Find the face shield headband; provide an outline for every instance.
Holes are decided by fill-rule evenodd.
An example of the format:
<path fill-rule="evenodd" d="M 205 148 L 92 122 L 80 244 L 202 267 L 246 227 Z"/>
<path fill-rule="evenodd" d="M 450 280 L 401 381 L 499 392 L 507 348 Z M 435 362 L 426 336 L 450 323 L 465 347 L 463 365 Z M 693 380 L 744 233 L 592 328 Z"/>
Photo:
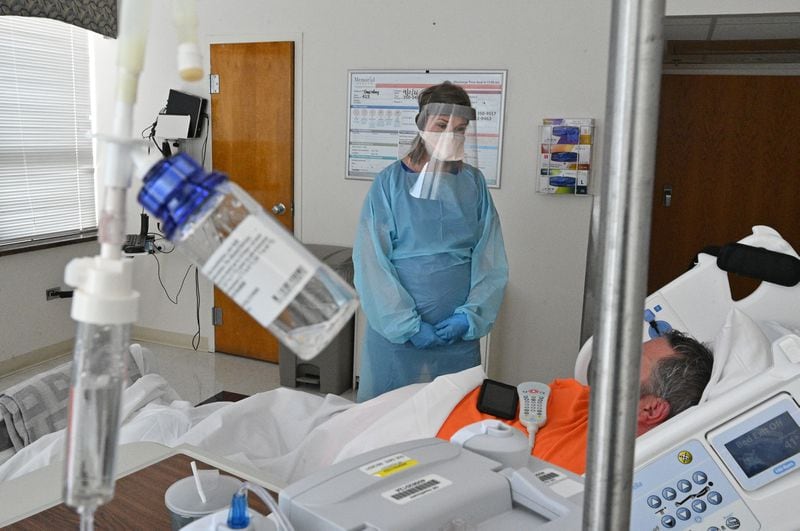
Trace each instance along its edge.
<path fill-rule="evenodd" d="M 462 105 L 446 103 L 430 103 L 421 107 L 420 111 L 417 115 L 415 120 L 418 128 L 420 131 L 424 130 L 426 124 L 427 124 L 429 117 L 440 115 L 457 116 L 473 122 L 476 118 L 476 113 L 474 108 Z"/>

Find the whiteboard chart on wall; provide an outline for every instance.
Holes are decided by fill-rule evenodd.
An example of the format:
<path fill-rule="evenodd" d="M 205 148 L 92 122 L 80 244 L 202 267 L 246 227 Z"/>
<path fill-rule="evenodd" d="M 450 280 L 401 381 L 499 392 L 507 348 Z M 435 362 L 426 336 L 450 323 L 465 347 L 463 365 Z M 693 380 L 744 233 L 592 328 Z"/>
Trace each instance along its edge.
<path fill-rule="evenodd" d="M 502 141 L 506 78 L 506 70 L 404 70 L 400 71 L 378 70 L 349 70 L 348 75 L 348 122 L 346 179 L 371 180 L 385 167 L 407 154 L 417 133 L 415 118 L 418 111 L 417 97 L 421 91 L 430 86 L 449 81 L 464 88 L 469 95 L 477 116 L 476 130 L 477 141 L 465 151 L 465 162 L 475 165 L 483 172 L 489 187 L 499 188 L 502 153 Z"/>

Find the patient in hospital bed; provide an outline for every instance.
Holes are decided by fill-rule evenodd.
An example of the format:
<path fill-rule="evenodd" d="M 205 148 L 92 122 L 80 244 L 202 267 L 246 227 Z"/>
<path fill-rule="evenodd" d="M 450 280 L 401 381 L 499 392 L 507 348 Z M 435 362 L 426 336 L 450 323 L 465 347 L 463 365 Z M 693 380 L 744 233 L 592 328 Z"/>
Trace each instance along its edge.
<path fill-rule="evenodd" d="M 278 485 L 291 483 L 333 463 L 381 446 L 414 439 L 437 436 L 447 439 L 462 426 L 490 417 L 476 410 L 477 391 L 485 376 L 480 366 L 455 374 L 443 376 L 431 383 L 406 386 L 357 405 L 336 395 L 319 396 L 301 391 L 282 388 L 258 394 L 236 403 L 217 403 L 196 407 L 179 400 L 167 383 L 158 374 L 147 374 L 125 390 L 120 444 L 151 440 L 171 447 L 188 444 L 222 457 L 266 471 Z M 711 354 L 705 347 L 687 336 L 675 332 L 644 344 L 642 359 L 642 395 L 638 423 L 641 434 L 698 401 L 711 371 Z M 547 424 L 539 430 L 533 455 L 582 474 L 585 466 L 589 388 L 572 379 L 553 381 Z M 23 449 L 0 468 L 0 481 L 20 476 L 60 458 L 63 451 L 63 430 L 45 436 Z M 519 421 L 509 423 L 525 432 Z"/>
<path fill-rule="evenodd" d="M 663 422 L 698 403 L 711 375 L 713 362 L 712 352 L 697 340 L 674 330 L 643 344 L 640 377 L 640 397 L 637 422 L 637 435 L 642 435 Z M 589 406 L 589 388 L 572 379 L 557 379 L 550 383 L 551 393 L 548 405 L 548 421 L 537 433 L 532 455 L 582 475 L 585 469 Z M 456 431 L 469 424 L 494 417 L 477 411 L 478 389 L 474 389 L 458 404 L 439 430 L 437 436 L 448 440 Z M 527 435 L 524 426 L 517 420 L 504 422 L 517 428 Z"/>

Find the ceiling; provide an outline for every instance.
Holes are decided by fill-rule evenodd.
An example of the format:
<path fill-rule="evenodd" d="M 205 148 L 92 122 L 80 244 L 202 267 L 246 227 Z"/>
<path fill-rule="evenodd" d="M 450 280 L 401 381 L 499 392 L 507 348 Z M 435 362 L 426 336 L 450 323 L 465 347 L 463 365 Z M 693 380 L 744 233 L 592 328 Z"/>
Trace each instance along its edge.
<path fill-rule="evenodd" d="M 771 15 L 732 15 L 710 16 L 683 16 L 665 17 L 665 40 L 752 40 L 775 39 L 800 39 L 800 14 L 773 14 Z"/>
<path fill-rule="evenodd" d="M 678 16 L 665 18 L 664 25 L 665 46 L 664 51 L 664 64 L 679 67 L 685 66 L 694 67 L 705 65 L 800 65 L 800 14 L 778 14 L 770 15 Z"/>

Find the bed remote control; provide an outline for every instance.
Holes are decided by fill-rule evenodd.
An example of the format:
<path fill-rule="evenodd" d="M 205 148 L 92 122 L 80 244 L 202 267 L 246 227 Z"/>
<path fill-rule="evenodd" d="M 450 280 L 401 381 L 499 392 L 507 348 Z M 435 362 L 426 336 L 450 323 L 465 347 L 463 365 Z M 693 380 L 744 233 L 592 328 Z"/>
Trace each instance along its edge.
<path fill-rule="evenodd" d="M 517 386 L 519 396 L 520 408 L 520 422 L 528 429 L 531 448 L 533 447 L 535 434 L 541 426 L 545 424 L 547 420 L 547 404 L 550 394 L 550 389 L 548 385 L 538 382 L 525 382 Z"/>

